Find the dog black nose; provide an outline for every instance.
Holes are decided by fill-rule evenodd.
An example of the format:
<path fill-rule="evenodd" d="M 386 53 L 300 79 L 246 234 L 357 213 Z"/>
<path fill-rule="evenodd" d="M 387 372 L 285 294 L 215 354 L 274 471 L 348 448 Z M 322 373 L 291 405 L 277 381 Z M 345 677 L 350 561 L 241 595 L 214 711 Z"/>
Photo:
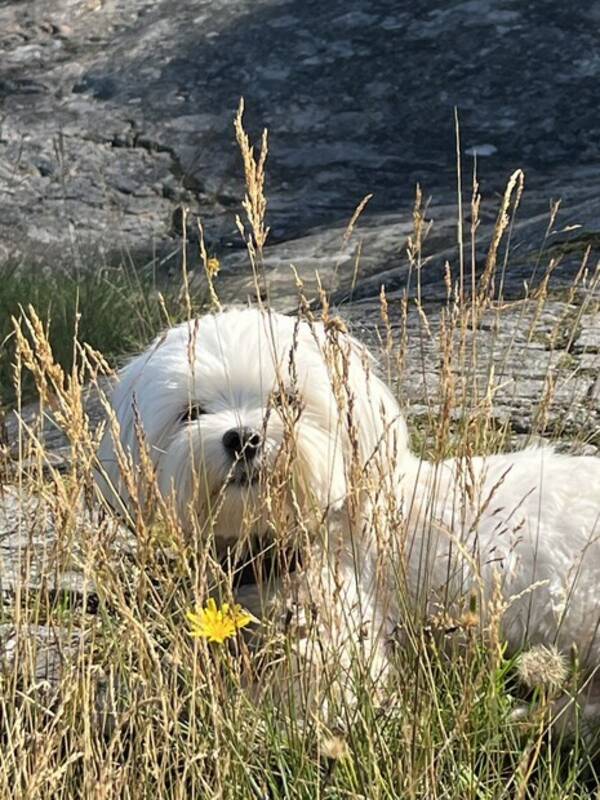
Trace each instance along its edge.
<path fill-rule="evenodd" d="M 241 427 L 228 430 L 223 436 L 222 441 L 224 447 L 226 451 L 233 459 L 242 458 L 249 462 L 256 456 L 262 440 L 260 433 L 248 427 Z"/>

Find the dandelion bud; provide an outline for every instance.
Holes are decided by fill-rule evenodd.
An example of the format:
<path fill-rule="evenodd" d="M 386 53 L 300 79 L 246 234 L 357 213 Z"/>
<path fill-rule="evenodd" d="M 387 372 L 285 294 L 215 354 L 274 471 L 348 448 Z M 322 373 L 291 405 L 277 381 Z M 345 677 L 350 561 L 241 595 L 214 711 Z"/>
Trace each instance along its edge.
<path fill-rule="evenodd" d="M 332 761 L 338 761 L 347 757 L 349 753 L 347 742 L 342 736 L 335 735 L 323 740 L 321 747 L 322 754 L 328 759 Z"/>

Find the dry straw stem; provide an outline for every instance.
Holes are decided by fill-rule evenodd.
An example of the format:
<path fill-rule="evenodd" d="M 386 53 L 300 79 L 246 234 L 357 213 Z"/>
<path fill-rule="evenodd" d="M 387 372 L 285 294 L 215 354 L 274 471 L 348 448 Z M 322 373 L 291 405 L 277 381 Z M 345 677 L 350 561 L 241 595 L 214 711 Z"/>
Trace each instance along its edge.
<path fill-rule="evenodd" d="M 261 266 L 264 246 L 270 229 L 265 226 L 267 203 L 264 187 L 265 183 L 265 168 L 268 151 L 268 140 L 267 129 L 263 130 L 258 161 L 255 157 L 253 147 L 243 125 L 244 103 L 243 97 L 240 101 L 234 124 L 236 139 L 242 156 L 246 188 L 246 193 L 242 203 L 251 232 L 251 236 L 246 236 L 244 226 L 240 218 L 236 217 L 238 228 L 247 245 L 252 263 Z"/>
<path fill-rule="evenodd" d="M 342 264 L 346 257 L 346 250 L 354 233 L 357 224 L 367 205 L 374 195 L 368 193 L 357 205 L 343 233 L 339 254 L 334 267 L 333 274 L 333 282 L 331 289 L 335 289 L 335 282 L 337 278 Z M 360 256 L 362 252 L 362 243 L 359 239 L 356 248 L 354 267 L 351 287 L 354 291 L 358 277 L 360 265 Z"/>
<path fill-rule="evenodd" d="M 212 307 L 216 311 L 222 310 L 222 305 L 219 299 L 214 283 L 216 277 L 219 271 L 220 266 L 218 260 L 214 258 L 209 258 L 206 249 L 204 237 L 204 232 L 202 224 L 198 219 L 199 243 L 200 255 L 204 271 L 207 281 L 209 289 L 209 296 Z"/>
<path fill-rule="evenodd" d="M 487 255 L 485 266 L 479 285 L 479 302 L 481 303 L 487 298 L 492 298 L 494 291 L 494 277 L 496 270 L 499 247 L 503 237 L 510 224 L 509 210 L 512 202 L 512 213 L 515 214 L 519 206 L 524 188 L 524 173 L 519 169 L 512 174 L 507 184 Z"/>

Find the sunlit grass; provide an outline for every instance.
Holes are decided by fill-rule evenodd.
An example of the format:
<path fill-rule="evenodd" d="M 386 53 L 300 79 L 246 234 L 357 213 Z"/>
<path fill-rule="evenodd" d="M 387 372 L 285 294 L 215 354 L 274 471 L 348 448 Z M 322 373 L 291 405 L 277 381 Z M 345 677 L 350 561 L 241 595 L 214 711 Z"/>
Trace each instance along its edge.
<path fill-rule="evenodd" d="M 549 724 L 553 692 L 537 683 L 530 663 L 528 684 L 518 657 L 508 657 L 502 645 L 498 612 L 482 631 L 476 607 L 458 618 L 405 616 L 402 647 L 395 647 L 393 675 L 381 700 L 357 668 L 351 676 L 356 702 L 346 703 L 325 685 L 317 687 L 329 704 L 327 719 L 302 707 L 281 675 L 294 668 L 293 633 L 267 629 L 258 651 L 247 644 L 257 629 L 229 599 L 229 576 L 219 567 L 213 541 L 184 534 L 166 505 L 152 521 L 140 511 L 130 528 L 96 505 L 92 474 L 99 433 L 87 417 L 82 387 L 102 384 L 111 362 L 147 343 L 166 321 L 195 314 L 203 302 L 183 291 L 161 300 L 153 283 L 112 271 L 75 276 L 41 276 L 7 273 L 0 301 L 2 339 L 0 383 L 9 402 L 19 393 L 36 397 L 67 436 L 73 458 L 61 472 L 48 460 L 41 422 L 18 429 L 19 441 L 6 444 L 2 462 L 5 502 L 10 490 L 20 501 L 18 572 L 9 574 L 1 537 L 0 547 L 0 797 L 37 798 L 325 798 L 487 800 L 493 798 L 590 798 L 595 782 L 593 751 Z M 428 396 L 414 440 L 417 450 L 432 458 L 496 451 L 513 445 L 510 422 L 495 418 L 499 364 L 528 347 L 542 329 L 549 355 L 567 343 L 584 310 L 597 304 L 598 271 L 576 274 L 571 291 L 562 290 L 562 317 L 541 329 L 550 292 L 542 277 L 519 301 L 504 302 L 492 288 L 500 265 L 496 262 L 514 195 L 508 192 L 484 269 L 465 263 L 447 266 L 447 303 L 434 315 L 419 300 L 419 281 L 426 254 L 426 226 L 418 197 L 408 252 L 415 289 L 393 306 L 382 294 L 378 324 L 380 366 L 402 401 L 406 399 L 405 370 L 408 351 L 434 355 L 439 381 Z M 243 231 L 256 284 L 264 279 L 262 257 L 268 231 L 264 223 L 264 158 L 253 159 L 239 113 L 237 129 L 249 185 Z M 557 385 L 568 388 L 573 365 L 569 360 L 552 367 L 532 418 L 531 434 L 557 435 L 549 421 Z M 500 327 L 517 308 L 520 330 L 492 355 L 482 350 L 483 325 Z M 202 254 L 210 304 L 218 305 L 218 266 Z M 315 305 L 328 315 L 326 294 L 310 305 L 299 287 L 299 307 L 308 316 Z M 408 339 L 408 315 L 420 318 L 420 339 Z M 75 589 L 64 588 L 74 573 L 80 577 Z M 221 588 L 223 603 L 207 599 Z M 342 324 L 329 314 L 328 325 Z"/>

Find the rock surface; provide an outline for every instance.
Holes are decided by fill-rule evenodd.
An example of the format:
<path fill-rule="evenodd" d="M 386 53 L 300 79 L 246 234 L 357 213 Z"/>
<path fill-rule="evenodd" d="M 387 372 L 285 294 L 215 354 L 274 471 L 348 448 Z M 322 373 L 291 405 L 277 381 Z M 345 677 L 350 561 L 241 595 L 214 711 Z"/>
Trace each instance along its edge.
<path fill-rule="evenodd" d="M 460 112 L 465 184 L 469 188 L 473 157 L 477 154 L 484 195 L 494 202 L 513 169 L 524 168 L 529 186 L 521 216 L 523 252 L 541 244 L 549 198 L 564 198 L 562 224 L 580 222 L 579 240 L 598 230 L 600 170 L 597 157 L 600 60 L 595 56 L 600 2 L 584 3 L 575 13 L 559 2 L 524 4 L 516 0 L 483 0 L 433 4 L 420 0 L 405 5 L 387 0 L 217 0 L 129 0 L 124 4 L 113 0 L 9 0 L 0 6 L 0 45 L 2 52 L 0 139 L 0 257 L 50 265 L 111 262 L 126 252 L 140 260 L 180 252 L 178 205 L 185 204 L 204 219 L 209 247 L 225 264 L 231 298 L 245 295 L 237 280 L 241 263 L 226 254 L 239 243 L 233 220 L 242 193 L 241 166 L 231 122 L 240 96 L 246 96 L 248 129 L 256 139 L 263 124 L 271 130 L 268 187 L 271 244 L 269 250 L 274 301 L 292 285 L 288 258 L 307 273 L 337 256 L 341 230 L 364 194 L 375 193 L 362 224 L 372 238 L 369 272 L 403 272 L 415 182 L 422 182 L 440 232 L 432 250 L 441 253 L 456 243 L 454 107 Z M 483 209 L 491 220 L 496 211 Z"/>
<path fill-rule="evenodd" d="M 106 531 L 105 538 L 114 543 L 114 554 L 129 552 L 134 542 L 132 534 L 116 520 L 106 521 L 97 510 L 89 511 L 80 500 L 67 510 L 49 482 L 44 491 L 34 493 L 17 485 L 5 485 L 0 488 L 0 607 L 3 601 L 13 603 L 25 589 L 54 597 L 64 592 L 77 597 L 77 602 L 95 593 L 94 563 L 89 560 L 100 531 Z"/>

